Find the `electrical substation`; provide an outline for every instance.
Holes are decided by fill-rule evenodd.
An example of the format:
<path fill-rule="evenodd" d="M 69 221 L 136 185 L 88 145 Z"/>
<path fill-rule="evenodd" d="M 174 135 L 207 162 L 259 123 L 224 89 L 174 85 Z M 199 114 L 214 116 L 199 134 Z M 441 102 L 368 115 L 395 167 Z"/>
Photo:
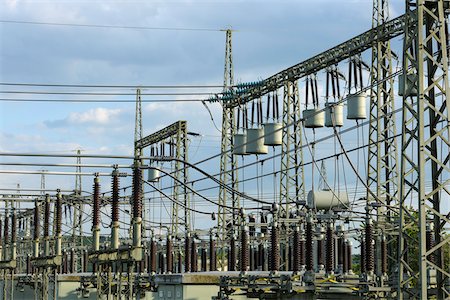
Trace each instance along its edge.
<path fill-rule="evenodd" d="M 450 299 L 450 137 L 449 26 L 450 0 L 406 0 L 405 12 L 395 18 L 390 18 L 388 0 L 373 0 L 371 29 L 269 77 L 251 82 L 236 82 L 233 65 L 233 29 L 225 29 L 225 62 L 223 86 L 201 101 L 204 109 L 220 106 L 221 120 L 204 119 L 205 126 L 218 126 L 217 152 L 211 157 L 199 157 L 190 144 L 202 134 L 191 127 L 188 119 L 169 123 L 149 135 L 144 135 L 142 103 L 146 96 L 147 87 L 133 87 L 133 103 L 135 110 L 134 155 L 67 154 L 2 152 L 2 174 L 33 174 L 41 177 L 40 189 L 2 190 L 2 208 L 0 219 L 0 299 L 363 299 Z M 76 178 L 74 189 L 47 189 L 45 185 L 57 176 Z M 20 166 L 35 167 L 35 171 L 20 171 Z M 53 163 L 53 158 L 63 158 L 66 163 Z M 60 166 L 74 171 L 59 171 Z"/>

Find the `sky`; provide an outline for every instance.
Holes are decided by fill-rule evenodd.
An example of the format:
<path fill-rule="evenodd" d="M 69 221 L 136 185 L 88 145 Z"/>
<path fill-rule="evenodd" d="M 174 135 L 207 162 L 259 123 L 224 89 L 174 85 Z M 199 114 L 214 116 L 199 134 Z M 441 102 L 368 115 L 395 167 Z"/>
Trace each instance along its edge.
<path fill-rule="evenodd" d="M 155 85 L 188 85 L 219 86 L 223 84 L 225 41 L 225 28 L 233 28 L 233 57 L 235 82 L 258 81 L 304 60 L 371 28 L 372 0 L 266 1 L 40 1 L 0 0 L 0 99 L 107 100 L 130 100 L 126 103 L 16 102 L 0 100 L 0 152 L 73 154 L 79 148 L 83 154 L 132 155 L 133 149 L 136 87 Z M 189 131 L 199 133 L 199 137 L 189 137 L 189 162 L 195 162 L 220 153 L 220 134 L 211 120 L 210 114 L 200 102 L 170 102 L 143 103 L 143 130 L 145 136 L 178 120 L 187 120 Z M 0 188 L 38 188 L 41 180 L 39 175 L 0 174 Z M 3 83 L 69 84 L 74 85 L 124 85 L 130 87 L 119 89 L 106 87 L 93 89 L 17 86 L 10 86 Z M 129 93 L 122 96 L 43 95 L 11 93 L 6 91 L 19 91 Z M 46 175 L 46 185 L 51 188 L 74 189 L 74 176 L 56 176 Z M 31 162 L 76 163 L 74 159 L 0 157 L 1 162 Z M 194 95 L 158 96 L 144 95 L 142 100 L 189 99 L 207 99 L 209 95 Z M 127 27 L 144 27 L 148 29 L 52 25 L 16 23 L 10 21 Z M 221 107 L 217 104 L 208 104 L 216 126 L 221 125 Z M 219 173 L 219 160 L 215 159 L 201 165 L 210 174 Z M 391 1 L 390 16 L 397 17 L 403 10 L 403 1 Z M 43 168 L 2 166 L 0 170 L 37 170 Z M 241 174 L 245 178 L 264 171 L 253 167 Z M 253 193 L 263 193 L 262 188 L 250 183 L 247 187 Z M 353 136 L 347 139 L 349 148 L 362 142 Z M 92 177 L 83 178 L 83 186 L 90 191 Z M 194 89 L 194 92 L 219 92 L 220 88 Z M 142 89 L 143 93 L 169 92 L 166 89 Z M 272 191 L 268 185 L 274 180 L 270 177 L 268 182 L 260 182 L 272 193 L 276 193 L 276 183 Z M 123 163 L 110 160 L 86 160 L 86 162 L 107 163 Z M 204 192 L 211 197 L 217 197 L 217 189 Z M 103 177 L 102 184 L 109 190 L 109 179 Z M 74 171 L 75 168 L 54 168 L 55 171 Z M 318 137 L 332 134 L 328 131 L 317 133 Z M 273 167 L 261 164 L 261 168 L 266 170 Z M 332 141 L 317 150 L 332 146 Z M 213 186 L 211 182 L 198 187 Z M 355 179 L 350 179 L 350 184 L 354 185 Z"/>

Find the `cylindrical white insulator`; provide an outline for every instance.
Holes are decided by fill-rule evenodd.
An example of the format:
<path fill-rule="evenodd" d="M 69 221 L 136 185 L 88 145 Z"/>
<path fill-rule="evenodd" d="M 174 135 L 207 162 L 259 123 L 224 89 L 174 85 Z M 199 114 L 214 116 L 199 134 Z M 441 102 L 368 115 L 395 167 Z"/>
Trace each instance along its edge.
<path fill-rule="evenodd" d="M 244 133 L 234 134 L 233 150 L 233 154 L 236 155 L 247 155 L 248 153 L 246 152 L 247 146 L 246 144 L 247 140 L 247 135 Z"/>
<path fill-rule="evenodd" d="M 317 210 L 328 210 L 334 208 L 348 208 L 349 204 L 349 201 L 347 193 L 327 190 L 320 191 L 309 191 L 307 198 L 307 206 L 311 208 L 315 208 Z"/>
<path fill-rule="evenodd" d="M 319 128 L 324 126 L 325 122 L 325 115 L 324 111 L 321 111 L 321 109 L 305 109 L 303 112 L 304 123 L 306 128 Z"/>
<path fill-rule="evenodd" d="M 159 181 L 160 174 L 160 170 L 159 169 L 150 167 L 148 170 L 148 181 L 151 182 L 155 182 Z"/>
<path fill-rule="evenodd" d="M 359 94 L 356 94 L 348 96 L 347 103 L 347 119 L 357 120 L 361 119 L 365 119 L 367 118 L 366 109 L 366 95 L 363 93 Z"/>
<path fill-rule="evenodd" d="M 264 130 L 261 128 L 253 128 L 251 129 L 247 129 L 247 143 L 246 152 L 250 154 L 267 154 L 268 152 L 268 146 L 264 145 Z"/>
<path fill-rule="evenodd" d="M 264 125 L 264 144 L 268 146 L 278 146 L 282 144 L 282 132 L 281 127 L 282 129 L 282 124 L 280 123 L 267 123 L 265 124 Z"/>
<path fill-rule="evenodd" d="M 325 113 L 325 126 L 328 127 L 332 127 L 334 126 L 339 127 L 343 126 L 344 122 L 343 104 L 339 104 L 332 102 L 330 102 L 325 105 L 326 106 Z"/>

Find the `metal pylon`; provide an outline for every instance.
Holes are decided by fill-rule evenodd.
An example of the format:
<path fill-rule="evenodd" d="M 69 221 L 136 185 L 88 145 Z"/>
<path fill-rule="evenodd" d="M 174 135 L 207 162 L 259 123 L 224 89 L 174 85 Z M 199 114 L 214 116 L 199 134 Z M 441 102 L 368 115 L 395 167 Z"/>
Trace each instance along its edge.
<path fill-rule="evenodd" d="M 221 145 L 220 172 L 220 180 L 222 184 L 230 186 L 233 190 L 237 190 L 238 186 L 237 171 L 237 160 L 231 150 L 233 143 L 233 136 L 236 130 L 234 107 L 227 107 L 227 103 L 223 102 Z M 237 214 L 235 215 L 230 209 L 226 209 L 223 205 L 231 206 L 234 208 L 239 208 L 239 197 L 232 191 L 228 190 L 221 185 L 219 188 L 219 202 L 218 225 L 219 234 L 218 235 L 218 244 L 220 249 L 219 262 L 219 266 L 223 268 L 224 264 L 226 241 L 233 229 L 233 226 L 238 226 Z M 232 47 L 232 30 L 227 28 L 226 33 L 225 67 L 224 76 L 224 91 L 232 91 L 234 83 L 233 74 Z"/>
<path fill-rule="evenodd" d="M 372 56 L 370 80 L 371 85 L 370 96 L 370 120 L 369 124 L 368 157 L 367 185 L 376 196 L 375 200 L 367 190 L 367 204 L 378 202 L 375 226 L 377 232 L 385 233 L 389 249 L 390 261 L 387 265 L 394 266 L 397 260 L 393 246 L 394 238 L 394 216 L 398 216 L 398 159 L 396 133 L 396 123 L 394 111 L 394 80 L 392 76 L 392 55 L 390 41 L 379 41 L 372 46 Z M 378 28 L 381 32 L 382 26 L 389 18 L 388 0 L 373 0 L 372 28 Z M 381 266 L 381 242 L 379 238 L 376 247 L 376 257 L 378 261 L 377 266 Z M 378 267 L 377 275 L 382 276 L 381 271 Z"/>
<path fill-rule="evenodd" d="M 448 206 L 441 205 L 442 200 L 448 201 L 450 194 L 448 187 L 450 170 L 449 165 L 450 156 L 449 125 L 450 111 L 448 61 L 445 8 L 449 1 L 406 0 L 406 10 L 411 16 L 406 23 L 403 53 L 403 77 L 401 82 L 404 86 L 403 95 L 402 158 L 401 162 L 400 205 L 400 222 L 398 259 L 400 263 L 398 283 L 398 298 L 429 299 L 435 292 L 437 300 L 450 298 L 448 287 L 449 272 L 443 266 L 443 247 L 450 242 L 450 236 L 444 236 L 443 228 L 448 228 L 450 223 Z M 428 249 L 426 243 L 426 229 L 430 224 L 434 224 L 434 235 L 435 245 Z M 415 257 L 411 257 L 414 248 L 419 250 Z M 436 273 L 436 282 L 432 282 L 433 273 Z M 426 185 L 426 181 L 431 181 L 431 186 Z M 405 276 L 408 270 L 410 275 Z M 413 207 L 408 206 L 413 202 Z"/>

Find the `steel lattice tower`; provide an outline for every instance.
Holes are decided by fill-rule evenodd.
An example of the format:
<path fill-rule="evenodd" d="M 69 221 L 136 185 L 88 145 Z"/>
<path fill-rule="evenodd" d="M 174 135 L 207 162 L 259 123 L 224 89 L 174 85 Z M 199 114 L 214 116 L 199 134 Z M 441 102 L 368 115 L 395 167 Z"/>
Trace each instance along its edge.
<path fill-rule="evenodd" d="M 394 98 L 394 80 L 392 74 L 392 54 L 389 40 L 375 42 L 372 48 L 372 55 L 370 81 L 371 86 L 370 95 L 370 120 L 369 124 L 368 157 L 367 186 L 377 196 L 375 200 L 367 190 L 367 205 L 374 201 L 378 204 L 377 209 L 377 218 L 375 226 L 381 232 L 385 232 L 391 255 L 391 267 L 396 260 L 396 256 L 392 252 L 393 232 L 396 228 L 390 227 L 393 223 L 393 217 L 398 214 L 398 173 L 398 165 Z M 373 0 L 372 28 L 382 32 L 384 23 L 389 19 L 388 0 Z M 377 261 L 376 266 L 381 266 L 381 244 L 379 239 L 376 244 Z M 377 275 L 381 276 L 381 270 L 377 270 Z"/>
<path fill-rule="evenodd" d="M 410 15 L 406 22 L 403 52 L 403 77 L 401 82 L 404 86 L 402 116 L 403 114 L 401 161 L 400 206 L 400 222 L 398 258 L 399 262 L 398 299 L 408 298 L 408 294 L 412 293 L 412 298 L 429 299 L 435 286 L 437 300 L 450 298 L 445 282 L 449 277 L 448 271 L 443 269 L 443 246 L 450 242 L 450 236 L 444 236 L 444 228 L 449 226 L 448 209 L 441 205 L 442 200 L 448 201 L 450 194 L 448 187 L 450 174 L 449 164 L 450 156 L 449 125 L 450 111 L 448 61 L 445 8 L 449 1 L 406 0 L 406 13 Z M 434 233 L 435 245 L 427 250 L 426 239 L 426 231 L 429 224 L 434 224 Z M 410 253 L 414 247 L 418 247 L 418 261 L 414 264 Z M 436 271 L 436 285 L 430 280 L 431 276 Z M 410 234 L 413 229 L 418 229 L 418 234 Z M 417 289 L 409 285 L 415 280 Z M 431 187 L 425 185 L 431 179 Z M 407 205 L 413 202 L 413 208 Z M 406 272 L 412 273 L 407 276 Z"/>

